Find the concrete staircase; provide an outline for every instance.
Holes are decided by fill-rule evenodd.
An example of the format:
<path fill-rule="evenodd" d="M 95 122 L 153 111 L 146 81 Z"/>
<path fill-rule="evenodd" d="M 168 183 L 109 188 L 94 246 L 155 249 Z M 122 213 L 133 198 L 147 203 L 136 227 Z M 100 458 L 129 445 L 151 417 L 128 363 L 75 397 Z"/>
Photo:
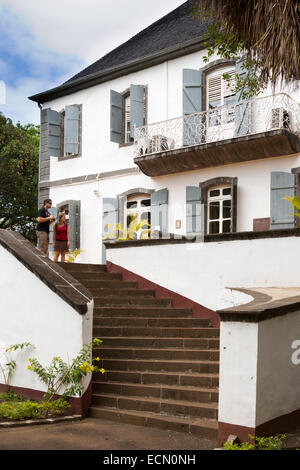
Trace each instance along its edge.
<path fill-rule="evenodd" d="M 103 366 L 107 371 L 104 375 L 92 377 L 93 397 L 89 416 L 120 421 L 137 425 L 149 426 L 190 433 L 213 440 L 217 440 L 219 329 L 211 327 L 210 320 L 193 318 L 190 309 L 173 308 L 169 299 L 156 299 L 152 290 L 139 290 L 136 282 L 123 282 L 121 274 L 107 272 L 105 265 L 78 264 L 70 264 L 64 263 L 63 267 L 75 278 L 88 288 L 94 297 L 94 309 L 93 336 L 103 340 L 103 345 L 94 355 L 103 358 Z"/>

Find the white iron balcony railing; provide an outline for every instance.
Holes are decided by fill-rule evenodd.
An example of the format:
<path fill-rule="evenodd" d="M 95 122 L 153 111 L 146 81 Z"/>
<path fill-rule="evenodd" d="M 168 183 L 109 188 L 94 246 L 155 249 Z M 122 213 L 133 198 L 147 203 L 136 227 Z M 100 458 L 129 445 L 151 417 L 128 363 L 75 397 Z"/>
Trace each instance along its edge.
<path fill-rule="evenodd" d="M 134 139 L 134 156 L 139 157 L 144 155 L 174 150 L 187 147 L 215 142 L 253 134 L 257 134 L 280 129 L 286 129 L 300 137 L 300 104 L 284 93 L 242 101 L 235 104 L 222 106 L 195 114 L 186 115 L 176 118 L 135 128 Z"/>

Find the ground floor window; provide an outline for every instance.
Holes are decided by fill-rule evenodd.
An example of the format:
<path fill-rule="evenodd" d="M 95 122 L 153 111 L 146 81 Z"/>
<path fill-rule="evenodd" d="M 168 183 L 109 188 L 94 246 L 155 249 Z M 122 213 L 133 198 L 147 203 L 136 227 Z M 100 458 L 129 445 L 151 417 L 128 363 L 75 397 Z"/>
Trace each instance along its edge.
<path fill-rule="evenodd" d="M 232 212 L 232 193 L 230 185 L 220 185 L 209 188 L 208 192 L 207 203 L 208 207 L 207 214 L 207 221 L 208 233 L 210 234 L 227 233 L 231 231 L 232 220 L 231 216 Z"/>
<path fill-rule="evenodd" d="M 151 226 L 151 199 L 149 194 L 138 194 L 136 195 L 128 196 L 126 203 L 126 225 L 128 229 L 132 223 L 132 227 L 139 227 L 135 232 L 134 238 L 138 239 L 141 238 L 150 238 L 150 234 L 145 231 L 149 230 Z M 141 221 L 146 221 L 145 225 L 139 226 L 139 225 Z"/>

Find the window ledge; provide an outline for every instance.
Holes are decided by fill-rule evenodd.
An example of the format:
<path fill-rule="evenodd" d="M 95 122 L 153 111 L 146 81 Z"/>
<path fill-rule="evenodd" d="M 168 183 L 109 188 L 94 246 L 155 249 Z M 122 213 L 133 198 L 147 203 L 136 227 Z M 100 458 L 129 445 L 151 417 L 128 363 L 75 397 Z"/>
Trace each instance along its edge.
<path fill-rule="evenodd" d="M 58 157 L 58 161 L 63 161 L 72 159 L 77 158 L 81 158 L 82 156 L 81 154 L 77 154 L 77 155 L 64 156 Z"/>

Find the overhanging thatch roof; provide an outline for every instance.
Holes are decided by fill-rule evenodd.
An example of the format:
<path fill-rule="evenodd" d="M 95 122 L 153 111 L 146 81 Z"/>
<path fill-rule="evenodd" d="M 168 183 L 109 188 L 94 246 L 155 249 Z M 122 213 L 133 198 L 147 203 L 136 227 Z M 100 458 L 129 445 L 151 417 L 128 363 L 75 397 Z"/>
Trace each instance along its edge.
<path fill-rule="evenodd" d="M 270 81 L 274 84 L 279 78 L 289 81 L 300 80 L 300 29 L 299 25 L 300 15 L 300 0 L 196 0 L 200 15 L 208 10 L 220 26 L 235 34 L 242 40 L 247 55 L 258 59 L 261 69 L 261 77 L 264 82 Z"/>

